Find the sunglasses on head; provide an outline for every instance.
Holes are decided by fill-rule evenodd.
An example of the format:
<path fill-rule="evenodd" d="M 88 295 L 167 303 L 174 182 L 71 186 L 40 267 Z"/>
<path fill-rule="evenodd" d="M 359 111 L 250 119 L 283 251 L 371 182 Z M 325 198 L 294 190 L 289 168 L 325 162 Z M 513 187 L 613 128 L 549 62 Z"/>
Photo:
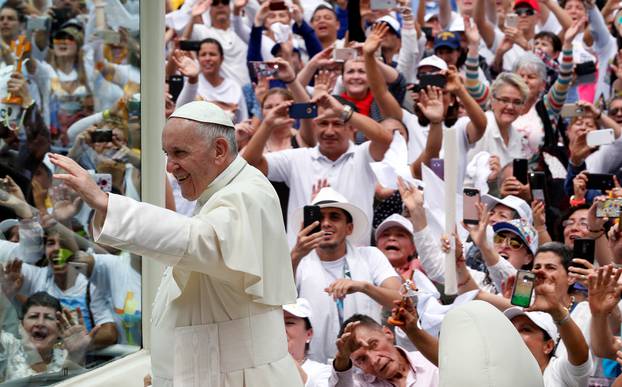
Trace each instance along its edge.
<path fill-rule="evenodd" d="M 514 10 L 514 12 L 519 16 L 531 16 L 535 14 L 535 12 L 533 9 L 529 8 L 519 8 Z"/>

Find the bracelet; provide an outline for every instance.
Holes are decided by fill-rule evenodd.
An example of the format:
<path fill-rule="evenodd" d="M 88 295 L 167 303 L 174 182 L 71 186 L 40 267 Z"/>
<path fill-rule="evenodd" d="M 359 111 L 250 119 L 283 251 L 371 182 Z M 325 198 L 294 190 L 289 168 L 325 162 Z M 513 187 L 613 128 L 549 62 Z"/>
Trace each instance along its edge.
<path fill-rule="evenodd" d="M 102 112 L 102 116 L 104 120 L 109 120 L 111 115 L 110 111 L 111 110 L 107 109 Z"/>
<path fill-rule="evenodd" d="M 586 200 L 585 197 L 581 199 L 576 199 L 574 194 L 570 198 L 570 203 L 571 207 L 574 207 L 579 206 L 585 204 Z"/>
<path fill-rule="evenodd" d="M 554 322 L 558 327 L 563 325 L 571 319 L 570 313 L 567 308 L 564 308 L 565 312 L 566 310 L 566 315 L 560 320 L 554 320 Z"/>
<path fill-rule="evenodd" d="M 295 76 L 292 80 L 288 81 L 281 79 L 282 82 L 286 84 L 290 84 L 294 82 L 296 79 L 296 78 Z"/>

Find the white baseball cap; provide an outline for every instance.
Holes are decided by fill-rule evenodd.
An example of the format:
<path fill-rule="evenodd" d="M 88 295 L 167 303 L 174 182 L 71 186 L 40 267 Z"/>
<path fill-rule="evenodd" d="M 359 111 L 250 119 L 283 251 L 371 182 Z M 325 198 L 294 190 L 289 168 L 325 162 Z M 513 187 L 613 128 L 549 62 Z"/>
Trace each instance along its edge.
<path fill-rule="evenodd" d="M 379 235 L 384 231 L 389 228 L 394 227 L 400 227 L 408 231 L 412 238 L 414 231 L 412 223 L 406 218 L 398 214 L 393 214 L 386 218 L 378 227 L 375 232 L 375 239 L 378 240 Z"/>
<path fill-rule="evenodd" d="M 511 195 L 506 196 L 502 199 L 487 194 L 482 196 L 481 201 L 486 205 L 488 210 L 491 210 L 496 205 L 500 204 L 513 209 L 517 212 L 520 218 L 530 223 L 533 223 L 533 217 L 532 210 L 528 203 L 522 199 L 518 197 Z"/>
<path fill-rule="evenodd" d="M 444 60 L 439 57 L 435 55 L 432 55 L 425 58 L 419 62 L 419 66 L 418 67 L 420 68 L 424 66 L 429 66 L 437 68 L 440 70 L 447 70 L 448 68 L 447 64 Z"/>
<path fill-rule="evenodd" d="M 204 101 L 194 101 L 183 105 L 175 110 L 170 116 L 169 118 L 182 118 L 205 123 L 211 123 L 234 128 L 234 125 L 230 117 L 223 109 L 212 103 Z"/>
<path fill-rule="evenodd" d="M 310 303 L 304 298 L 297 298 L 295 303 L 283 305 L 283 310 L 297 317 L 302 318 L 306 318 L 310 319 L 312 315 L 312 311 Z"/>
<path fill-rule="evenodd" d="M 530 319 L 536 325 L 543 330 L 556 342 L 558 337 L 558 330 L 552 318 L 548 313 L 542 312 L 526 312 L 523 308 L 517 307 L 512 307 L 504 310 L 504 314 L 510 321 L 516 317 L 523 315 Z"/>

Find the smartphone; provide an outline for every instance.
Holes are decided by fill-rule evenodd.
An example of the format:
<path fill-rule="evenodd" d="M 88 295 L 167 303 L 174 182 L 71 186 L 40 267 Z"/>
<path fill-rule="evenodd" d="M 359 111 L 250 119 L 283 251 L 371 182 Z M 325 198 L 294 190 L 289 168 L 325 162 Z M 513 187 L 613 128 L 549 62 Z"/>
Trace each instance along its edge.
<path fill-rule="evenodd" d="M 419 82 L 415 90 L 420 91 L 425 89 L 429 86 L 435 86 L 444 89 L 446 85 L 447 81 L 446 77 L 441 74 L 432 73 L 434 74 L 422 74 L 418 76 Z"/>
<path fill-rule="evenodd" d="M 320 206 L 310 205 L 303 207 L 303 217 L 304 219 L 303 224 L 303 228 L 307 227 L 316 221 L 321 222 L 321 211 Z M 317 233 L 321 231 L 321 225 L 319 225 L 313 229 L 309 234 L 309 235 Z"/>
<path fill-rule="evenodd" d="M 528 182 L 528 159 L 513 159 L 513 175 L 521 184 L 526 185 Z"/>
<path fill-rule="evenodd" d="M 464 188 L 463 193 L 463 220 L 465 224 L 475 224 L 475 225 L 479 223 L 479 216 L 478 211 L 476 205 L 480 200 L 480 194 L 479 190 L 472 188 Z"/>
<path fill-rule="evenodd" d="M 518 24 L 518 15 L 515 13 L 508 13 L 505 18 L 504 23 L 504 27 L 507 28 L 517 28 Z"/>
<path fill-rule="evenodd" d="M 275 1 L 270 0 L 269 5 L 269 10 L 271 11 L 275 11 L 288 10 L 287 6 L 284 1 L 277 0 Z"/>
<path fill-rule="evenodd" d="M 444 159 L 436 158 L 432 158 L 430 161 L 430 169 L 440 178 L 444 180 Z"/>
<path fill-rule="evenodd" d="M 101 190 L 105 192 L 111 192 L 112 188 L 112 175 L 107 173 L 96 173 L 91 175 L 91 176 Z"/>
<path fill-rule="evenodd" d="M 584 116 L 585 112 L 583 108 L 574 104 L 563 104 L 562 108 L 560 113 L 562 117 L 567 118 L 577 117 Z"/>
<path fill-rule="evenodd" d="M 260 78 L 273 77 L 277 73 L 278 67 L 277 65 L 269 64 L 264 62 L 260 62 L 252 61 L 251 64 L 256 78 Z"/>
<path fill-rule="evenodd" d="M 395 0 L 371 0 L 370 3 L 370 9 L 373 10 L 389 10 L 397 8 L 397 1 Z"/>
<path fill-rule="evenodd" d="M 176 101 L 180 93 L 183 88 L 184 83 L 184 79 L 183 76 L 179 75 L 172 75 L 168 80 L 169 89 L 169 93 L 171 94 L 173 101 Z"/>
<path fill-rule="evenodd" d="M 532 196 L 533 200 L 537 200 L 540 201 L 545 202 L 545 193 L 546 177 L 544 172 L 537 171 L 539 172 L 533 172 L 529 174 L 529 179 Z"/>
<path fill-rule="evenodd" d="M 103 40 L 105 43 L 115 45 L 120 45 L 121 43 L 121 37 L 120 33 L 110 30 L 97 30 L 99 31 L 95 31 L 94 35 L 99 38 Z"/>
<path fill-rule="evenodd" d="M 598 130 L 594 130 L 586 134 L 586 140 L 588 147 L 595 147 L 603 145 L 611 144 L 615 141 L 615 137 L 613 129 L 602 129 Z"/>
<path fill-rule="evenodd" d="M 295 103 L 290 106 L 289 111 L 289 117 L 296 119 L 305 119 L 314 118 L 318 116 L 318 107 L 316 103 Z"/>
<path fill-rule="evenodd" d="M 40 31 L 50 31 L 51 27 L 51 18 L 48 16 L 27 16 L 27 32 Z"/>
<path fill-rule="evenodd" d="M 357 50 L 352 48 L 337 48 L 333 50 L 333 60 L 336 61 L 340 62 L 344 62 L 348 60 L 357 58 L 358 54 Z"/>
<path fill-rule="evenodd" d="M 199 51 L 200 49 L 200 41 L 185 40 L 181 40 L 180 42 L 179 40 L 179 49 L 185 51 Z"/>
<path fill-rule="evenodd" d="M 594 262 L 595 240 L 593 239 L 578 238 L 574 240 L 573 254 L 572 258 L 580 258 L 585 260 L 593 264 Z M 578 264 L 573 263 L 574 266 L 578 266 Z"/>
<path fill-rule="evenodd" d="M 622 198 L 609 198 L 597 203 L 596 216 L 600 218 L 605 218 L 603 217 L 612 218 L 616 218 L 621 216 L 622 202 Z"/>
<path fill-rule="evenodd" d="M 421 29 L 425 36 L 427 41 L 433 41 L 434 39 L 434 37 L 432 27 L 421 27 Z"/>
<path fill-rule="evenodd" d="M 112 130 L 110 129 L 99 129 L 92 132 L 91 133 L 91 138 L 92 142 L 97 143 L 108 142 L 112 142 L 113 136 Z"/>
<path fill-rule="evenodd" d="M 604 174 L 588 173 L 587 176 L 588 177 L 586 187 L 588 189 L 592 189 L 604 191 L 611 190 L 614 186 L 614 180 L 612 174 Z"/>
<path fill-rule="evenodd" d="M 532 297 L 535 285 L 535 274 L 530 271 L 524 270 L 518 270 L 515 281 L 512 293 L 511 300 L 511 304 L 525 308 L 530 306 Z"/>

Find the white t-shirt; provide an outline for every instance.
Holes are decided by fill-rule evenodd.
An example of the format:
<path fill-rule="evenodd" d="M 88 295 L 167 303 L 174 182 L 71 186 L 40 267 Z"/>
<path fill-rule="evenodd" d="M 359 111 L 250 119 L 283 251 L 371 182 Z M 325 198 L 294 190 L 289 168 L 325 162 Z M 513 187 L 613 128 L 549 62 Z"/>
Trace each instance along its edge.
<path fill-rule="evenodd" d="M 369 245 L 371 233 L 371 221 L 373 217 L 373 204 L 376 178 L 369 164 L 374 161 L 369 152 L 370 141 L 359 145 L 350 144 L 349 149 L 334 162 L 319 152 L 319 147 L 291 149 L 264 154 L 268 164 L 268 179 L 272 181 L 285 182 L 290 189 L 288 207 L 287 235 L 290 248 L 295 245 L 297 233 L 300 229 L 301 224 L 292 224 L 295 212 L 311 202 L 312 188 L 320 179 L 326 179 L 332 188 L 343 195 L 349 202 L 364 211 L 369 222 L 368 229 L 361 241 L 353 241 L 357 244 Z"/>
<path fill-rule="evenodd" d="M 512 71 L 513 66 L 516 61 L 527 52 L 518 45 L 514 44 L 511 49 L 506 52 L 503 57 L 503 65 L 502 67 L 503 71 Z M 494 33 L 495 31 L 495 38 L 493 42 L 492 47 L 490 48 L 492 52 L 496 52 L 501 44 L 503 40 L 505 35 L 499 28 L 495 26 Z"/>
<path fill-rule="evenodd" d="M 141 345 L 141 320 L 142 316 L 141 297 L 141 274 L 133 269 L 130 264 L 131 257 L 126 251 L 120 255 L 94 254 L 95 263 L 91 277 L 91 282 L 104 294 L 109 297 L 108 302 L 112 305 L 114 312 L 114 318 L 119 334 L 118 342 L 122 344 Z"/>
<path fill-rule="evenodd" d="M 336 302 L 323 290 L 334 282 L 334 278 L 343 278 L 343 264 L 347 261 L 350 274 L 352 280 L 368 282 L 375 286 L 379 286 L 387 279 L 391 277 L 399 278 L 388 260 L 380 250 L 374 247 L 354 247 L 348 242 L 346 256 L 341 261 L 341 265 L 337 264 L 330 268 L 330 274 L 324 267 L 316 252 L 313 251 L 303 258 L 297 268 L 295 278 L 299 296 L 308 300 L 312 309 L 312 315 L 310 319 L 314 332 L 314 336 L 310 344 L 309 358 L 316 361 L 325 362 L 334 357 L 336 350 L 335 343 L 340 326 Z M 362 293 L 354 293 L 346 296 L 343 301 L 343 317 L 344 321 L 356 313 L 366 314 L 380 323 L 382 306 L 368 296 Z"/>
<path fill-rule="evenodd" d="M 328 387 L 329 378 L 332 372 L 332 368 L 330 365 L 314 361 L 310 359 L 306 359 L 301 366 L 307 375 L 307 381 L 304 387 Z"/>
<path fill-rule="evenodd" d="M 110 322 L 114 322 L 111 307 L 105 294 L 92 283 L 90 283 L 84 275 L 78 273 L 74 285 L 64 291 L 59 288 L 54 281 L 54 277 L 51 269 L 47 267 L 38 267 L 27 264 L 23 264 L 21 269 L 24 277 L 24 282 L 22 287 L 19 292 L 27 297 L 37 292 L 43 291 L 60 300 L 63 307 L 66 307 L 73 311 L 79 306 L 84 318 L 86 327 L 90 331 L 94 325 L 99 325 Z M 90 285 L 90 304 L 87 305 L 87 285 Z M 91 321 L 89 310 L 91 311 L 94 321 Z"/>
<path fill-rule="evenodd" d="M 216 39 L 222 46 L 224 53 L 224 59 L 221 68 L 221 74 L 224 78 L 228 78 L 234 80 L 242 87 L 250 82 L 246 61 L 248 46 L 235 32 L 232 28 L 225 30 L 209 27 L 203 24 L 194 24 L 191 39 L 198 41 L 208 38 Z"/>
<path fill-rule="evenodd" d="M 248 118 L 248 111 L 241 86 L 237 83 L 230 79 L 224 78 L 223 82 L 220 85 L 216 86 L 211 85 L 201 73 L 198 78 L 199 78 L 197 95 L 202 97 L 205 101 L 218 101 L 233 104 L 237 104 L 238 108 L 236 115 L 236 122 L 240 122 Z"/>
<path fill-rule="evenodd" d="M 561 359 L 557 357 L 553 357 L 545 369 L 543 374 L 544 384 L 545 387 L 579 387 L 586 386 L 587 384 L 591 368 L 591 359 L 589 359 L 584 363 L 578 366 L 574 366 L 566 359 Z"/>
<path fill-rule="evenodd" d="M 408 144 L 408 163 L 410 164 L 416 160 L 425 148 L 429 131 L 429 125 L 424 127 L 419 124 L 417 116 L 402 108 L 402 123 L 406 126 L 409 135 Z M 453 126 L 456 130 L 458 149 L 458 177 L 457 192 L 461 193 L 466 172 L 467 160 L 467 154 L 473 145 L 469 143 L 467 132 L 467 125 L 472 121 L 467 117 L 460 117 Z M 441 149 L 439 157 L 443 159 L 444 149 Z"/>
<path fill-rule="evenodd" d="M 535 28 L 536 34 L 543 31 L 548 31 L 553 33 L 557 35 L 562 31 L 562 27 L 557 18 L 553 12 L 549 12 L 549 15 L 547 19 L 544 24 L 537 23 Z"/>

